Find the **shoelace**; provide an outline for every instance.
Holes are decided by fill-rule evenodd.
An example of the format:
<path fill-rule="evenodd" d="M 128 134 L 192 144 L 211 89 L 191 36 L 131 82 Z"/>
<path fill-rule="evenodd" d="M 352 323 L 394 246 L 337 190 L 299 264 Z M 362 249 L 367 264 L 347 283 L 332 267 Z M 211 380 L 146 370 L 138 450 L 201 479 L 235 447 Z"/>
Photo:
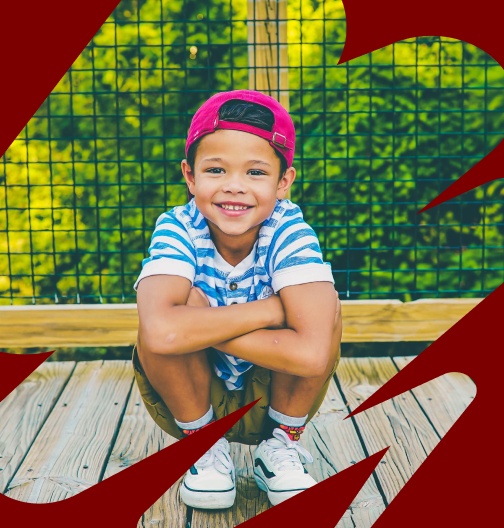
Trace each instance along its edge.
<path fill-rule="evenodd" d="M 227 449 L 228 443 L 226 439 L 222 438 L 215 443 L 195 464 L 195 466 L 203 469 L 214 465 L 218 471 L 225 474 L 229 474 L 232 470 L 233 464 Z"/>
<path fill-rule="evenodd" d="M 309 463 L 313 463 L 313 458 L 309 452 L 296 441 L 292 441 L 284 431 L 276 427 L 273 431 L 273 437 L 265 442 L 264 450 L 269 453 L 272 461 L 277 464 L 279 470 L 288 469 L 303 469 L 302 462 Z"/>

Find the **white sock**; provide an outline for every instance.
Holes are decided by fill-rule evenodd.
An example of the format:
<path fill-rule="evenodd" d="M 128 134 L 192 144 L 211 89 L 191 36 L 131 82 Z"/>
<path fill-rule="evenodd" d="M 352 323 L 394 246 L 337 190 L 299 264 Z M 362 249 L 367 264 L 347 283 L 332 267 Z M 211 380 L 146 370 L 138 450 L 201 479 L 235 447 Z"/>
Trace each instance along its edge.
<path fill-rule="evenodd" d="M 196 420 L 189 422 L 181 422 L 174 418 L 176 425 L 182 430 L 197 430 L 211 422 L 214 416 L 213 408 L 211 404 L 209 410 L 200 418 Z"/>
<path fill-rule="evenodd" d="M 305 425 L 308 417 L 308 414 L 302 417 L 292 417 L 281 413 L 277 411 L 270 406 L 268 410 L 268 415 L 276 422 L 280 424 L 285 425 L 289 427 L 301 427 Z"/>

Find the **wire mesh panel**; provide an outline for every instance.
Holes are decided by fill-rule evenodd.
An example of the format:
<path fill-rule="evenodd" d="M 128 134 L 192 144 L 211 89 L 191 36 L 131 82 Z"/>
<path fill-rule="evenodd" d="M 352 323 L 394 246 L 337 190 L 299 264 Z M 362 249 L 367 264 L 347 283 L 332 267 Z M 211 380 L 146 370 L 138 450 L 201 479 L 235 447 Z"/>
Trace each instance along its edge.
<path fill-rule="evenodd" d="M 399 298 L 484 296 L 504 280 L 504 217 L 502 181 L 493 182 L 418 216 L 417 211 L 495 146 L 504 132 L 504 75 L 499 65 L 479 49 L 457 40 L 435 37 L 403 41 L 337 67 L 346 34 L 342 3 L 289 1 L 287 7 L 287 42 L 278 41 L 278 50 L 287 48 L 289 106 L 299 134 L 295 163 L 299 173 L 291 194 L 319 235 L 326 260 L 332 262 L 336 284 L 342 298 Z M 134 302 L 133 284 L 146 253 L 156 217 L 167 209 L 185 203 L 185 189 L 180 170 L 187 128 L 193 113 L 204 100 L 217 91 L 249 87 L 256 43 L 252 42 L 246 1 L 212 0 L 206 3 L 159 0 L 123 0 L 0 161 L 0 304 Z"/>
<path fill-rule="evenodd" d="M 504 277 L 502 182 L 494 182 L 419 216 L 417 212 L 497 144 L 502 137 L 504 101 L 502 96 L 503 78 L 501 67 L 480 50 L 463 42 L 444 38 L 420 38 L 397 43 L 341 66 L 335 66 L 345 39 L 344 11 L 341 4 L 329 2 L 317 5 L 299 1 L 290 3 L 289 63 L 291 111 L 297 119 L 301 147 L 298 162 L 301 177 L 293 191 L 293 199 L 303 204 L 306 219 L 317 227 L 328 259 L 333 264 L 337 288 L 351 298 L 395 298 L 410 300 L 421 297 L 459 297 L 484 295 L 500 284 Z"/>

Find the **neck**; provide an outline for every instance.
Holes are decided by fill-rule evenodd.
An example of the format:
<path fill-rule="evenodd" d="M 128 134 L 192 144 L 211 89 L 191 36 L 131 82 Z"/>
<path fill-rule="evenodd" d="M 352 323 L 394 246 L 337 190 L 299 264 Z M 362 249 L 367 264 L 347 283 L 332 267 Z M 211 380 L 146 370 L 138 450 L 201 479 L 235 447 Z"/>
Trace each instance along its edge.
<path fill-rule="evenodd" d="M 233 266 L 236 266 L 250 254 L 257 239 L 261 225 L 255 228 L 242 235 L 236 236 L 226 234 L 221 231 L 215 226 L 209 223 L 209 227 L 212 239 L 218 252 L 227 262 Z"/>

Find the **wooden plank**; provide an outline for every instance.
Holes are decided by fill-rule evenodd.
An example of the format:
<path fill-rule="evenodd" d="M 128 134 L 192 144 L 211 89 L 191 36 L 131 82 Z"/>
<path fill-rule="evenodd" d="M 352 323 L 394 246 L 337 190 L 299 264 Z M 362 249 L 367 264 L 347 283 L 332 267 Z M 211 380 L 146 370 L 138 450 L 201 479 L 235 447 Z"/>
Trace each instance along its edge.
<path fill-rule="evenodd" d="M 60 305 L 18 306 L 0 307 L 0 348 L 19 347 L 27 347 L 48 348 L 90 346 L 90 347 L 107 346 L 127 346 L 136 343 L 138 320 L 136 304 L 106 304 L 104 305 Z"/>
<path fill-rule="evenodd" d="M 18 500 L 37 503 L 44 503 L 62 500 L 79 492 L 98 482 L 110 450 L 112 440 L 116 432 L 130 392 L 133 376 L 130 361 L 93 361 L 78 363 L 68 383 L 16 474 L 8 487 L 7 495 Z"/>
<path fill-rule="evenodd" d="M 54 362 L 44 363 L 0 403 L 0 422 L 2 426 L 0 430 L 0 492 L 4 492 L 9 482 L 28 450 L 53 407 L 75 366 L 75 362 Z"/>
<path fill-rule="evenodd" d="M 131 382 L 130 362 L 108 362 L 104 365 L 100 362 L 80 363 L 19 470 L 8 488 L 8 495 L 28 502 L 47 502 L 64 498 L 96 482 L 104 463 L 115 428 L 102 432 L 114 421 L 118 422 Z M 455 373 L 446 375 L 413 390 L 422 410 L 411 395 L 407 393 L 357 416 L 355 420 L 370 453 L 392 444 L 384 464 L 378 465 L 377 474 L 389 502 L 440 438 L 429 425 L 429 420 L 439 433 L 443 435 L 475 396 L 475 384 L 466 376 Z M 352 409 L 397 372 L 390 359 L 343 359 L 337 373 L 345 396 L 332 384 L 321 408 L 301 439 L 314 456 L 315 463 L 306 467 L 318 481 L 366 457 L 358 439 L 352 420 L 342 420 L 347 413 L 344 399 Z M 11 418 L 19 414 L 15 406 L 26 410 L 25 420 L 36 432 L 64 383 L 74 363 L 46 363 L 0 405 L 2 422 L 10 425 L 0 433 L 0 445 L 8 451 L 13 445 L 27 443 L 29 435 L 17 434 Z M 147 414 L 139 396 L 137 388 L 133 384 L 133 391 L 105 472 L 106 477 L 173 442 L 172 438 L 161 431 Z M 238 491 L 236 506 L 227 512 L 193 512 L 191 527 L 232 527 L 264 511 L 268 506 L 266 495 L 255 486 L 252 475 L 252 447 L 232 443 L 232 453 L 237 467 Z M 370 478 L 337 527 L 370 527 L 385 507 L 374 480 Z M 139 527 L 156 526 L 173 528 L 186 527 L 186 509 L 179 499 L 177 482 L 139 521 Z M 93 460 L 85 472 L 83 466 L 88 457 L 101 451 L 102 455 Z M 415 358 L 393 358 L 399 367 L 403 367 Z M 22 447 L 17 457 L 24 456 L 26 448 Z M 110 399 L 119 394 L 123 402 Z M 35 382 L 35 393 L 27 389 Z M 37 414 L 38 403 L 42 403 L 41 412 Z M 4 444 L 3 439 L 7 430 L 8 440 Z M 13 469 L 17 464 L 11 461 L 10 465 Z M 89 431 L 94 435 L 90 442 Z"/>
<path fill-rule="evenodd" d="M 113 304 L 109 305 L 76 305 L 4 306 L 0 306 L 0 348 L 28 347 L 49 348 L 84 346 L 94 347 L 101 346 L 129 346 L 136 342 L 138 323 L 136 304 Z M 432 299 L 405 303 L 391 300 L 342 301 L 343 324 L 343 342 L 353 342 L 434 341 L 480 302 L 482 299 Z"/>
<path fill-rule="evenodd" d="M 439 441 L 439 437 L 411 393 L 407 392 L 357 415 L 354 419 L 368 451 L 370 455 L 390 445 L 389 451 L 375 470 L 387 502 L 393 499 Z M 338 378 L 350 409 L 354 409 L 363 401 L 398 372 L 390 358 L 347 358 L 338 369 Z"/>
<path fill-rule="evenodd" d="M 258 90 L 275 98 L 288 110 L 289 109 L 287 27 L 287 0 L 248 0 L 248 52 L 249 74 L 249 89 Z"/>
<path fill-rule="evenodd" d="M 468 376 L 461 373 L 448 373 L 411 390 L 420 405 L 426 413 L 439 435 L 442 437 L 470 404 L 474 400 L 476 393 L 476 385 Z M 399 368 L 403 368 L 413 361 L 414 357 L 394 357 L 393 361 Z"/>
<path fill-rule="evenodd" d="M 145 458 L 174 443 L 176 439 L 167 434 L 159 428 L 147 412 L 142 400 L 136 383 L 134 383 L 132 390 L 120 428 L 118 436 L 114 445 L 103 478 L 107 478 Z M 181 478 L 157 501 L 147 510 L 138 523 L 138 528 L 150 528 L 154 525 L 158 528 L 186 528 L 187 507 L 180 501 L 178 489 Z"/>
<path fill-rule="evenodd" d="M 332 382 L 322 405 L 317 414 L 308 425 L 301 441 L 314 457 L 314 463 L 306 466 L 310 474 L 319 482 L 347 468 L 366 457 L 362 444 L 359 438 L 353 421 L 344 419 L 349 412 L 335 383 Z M 370 477 L 353 501 L 344 516 L 337 525 L 338 528 L 354 527 L 369 528 L 385 508 L 385 504 L 376 484 L 374 477 Z M 346 362 L 347 358 L 342 358 L 342 363 Z"/>
<path fill-rule="evenodd" d="M 344 342 L 391 342 L 414 341 L 434 341 L 464 316 L 482 300 L 480 299 L 424 299 L 405 303 L 390 300 L 342 301 L 343 329 Z"/>
<path fill-rule="evenodd" d="M 375 469 L 387 503 L 393 499 L 439 441 L 439 438 L 410 392 L 367 410 L 354 418 L 369 454 L 375 453 L 385 447 L 390 446 L 389 450 L 382 461 Z M 342 362 L 338 370 L 338 377 L 350 409 L 354 409 L 363 401 L 397 373 L 397 369 L 389 358 L 349 358 Z"/>

